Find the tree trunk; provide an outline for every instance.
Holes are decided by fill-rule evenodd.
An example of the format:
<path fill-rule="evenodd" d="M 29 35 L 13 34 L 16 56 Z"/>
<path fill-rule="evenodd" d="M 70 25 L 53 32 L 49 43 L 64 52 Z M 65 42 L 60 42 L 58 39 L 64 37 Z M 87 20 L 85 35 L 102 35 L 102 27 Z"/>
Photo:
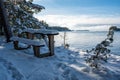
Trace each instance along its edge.
<path fill-rule="evenodd" d="M 12 35 L 11 29 L 9 25 L 9 24 L 6 13 L 5 7 L 3 1 L 4 0 L 0 0 L 0 7 L 1 17 L 2 21 L 1 19 L 2 23 L 2 24 L 4 28 L 4 32 L 6 37 L 6 41 L 9 42 L 10 42 L 10 38 Z"/>

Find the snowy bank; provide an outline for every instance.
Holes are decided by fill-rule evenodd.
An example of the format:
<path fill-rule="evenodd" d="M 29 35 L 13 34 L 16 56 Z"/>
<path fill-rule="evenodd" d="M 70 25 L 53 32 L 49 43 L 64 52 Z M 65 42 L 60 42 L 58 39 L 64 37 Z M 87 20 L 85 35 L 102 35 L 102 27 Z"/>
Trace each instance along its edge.
<path fill-rule="evenodd" d="M 120 80 L 120 56 L 112 54 L 108 61 L 109 62 L 105 64 L 105 69 L 101 70 L 102 71 L 91 70 L 86 64 L 84 60 L 84 55 L 86 54 L 85 52 L 81 50 L 73 49 L 68 50 L 63 48 L 64 47 L 56 47 L 55 50 L 55 55 L 50 57 L 42 58 L 38 58 L 34 56 L 32 51 L 31 49 L 21 50 L 15 50 L 12 43 L 3 43 L 3 38 L 0 38 L 0 80 Z M 43 50 L 45 50 L 44 47 Z"/>

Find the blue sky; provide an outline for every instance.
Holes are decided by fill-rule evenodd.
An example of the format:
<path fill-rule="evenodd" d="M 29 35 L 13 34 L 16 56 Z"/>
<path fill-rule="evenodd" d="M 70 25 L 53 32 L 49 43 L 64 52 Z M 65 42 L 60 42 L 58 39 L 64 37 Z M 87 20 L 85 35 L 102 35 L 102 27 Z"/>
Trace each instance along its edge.
<path fill-rule="evenodd" d="M 76 28 L 76 25 L 81 24 L 120 24 L 120 0 L 34 0 L 34 2 L 43 6 L 47 9 L 43 10 L 42 11 L 42 12 L 36 15 L 35 16 L 41 20 L 42 19 L 49 23 L 51 25 L 68 26 L 71 28 L 73 28 L 74 25 Z"/>

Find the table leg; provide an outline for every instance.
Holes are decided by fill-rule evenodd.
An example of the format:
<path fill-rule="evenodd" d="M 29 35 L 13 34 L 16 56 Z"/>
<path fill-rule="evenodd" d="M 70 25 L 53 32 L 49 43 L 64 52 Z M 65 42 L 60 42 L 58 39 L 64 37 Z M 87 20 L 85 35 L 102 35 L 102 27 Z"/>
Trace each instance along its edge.
<path fill-rule="evenodd" d="M 26 32 L 26 35 L 27 39 L 33 39 L 34 37 L 34 35 L 28 32 Z M 32 46 L 28 45 L 28 49 L 29 48 Z"/>
<path fill-rule="evenodd" d="M 48 35 L 49 42 L 49 46 L 50 56 L 54 55 L 54 35 Z"/>
<path fill-rule="evenodd" d="M 33 46 L 34 55 L 37 57 L 40 57 L 40 46 Z"/>
<path fill-rule="evenodd" d="M 49 47 L 48 38 L 48 36 L 47 35 L 43 35 L 42 33 L 42 38 L 43 38 L 47 46 Z"/>
<path fill-rule="evenodd" d="M 15 49 L 19 49 L 18 46 L 18 41 L 14 41 L 13 44 L 14 42 L 14 47 Z"/>
<path fill-rule="evenodd" d="M 27 32 L 26 34 L 28 39 L 33 39 L 34 37 L 34 35 L 30 33 Z"/>

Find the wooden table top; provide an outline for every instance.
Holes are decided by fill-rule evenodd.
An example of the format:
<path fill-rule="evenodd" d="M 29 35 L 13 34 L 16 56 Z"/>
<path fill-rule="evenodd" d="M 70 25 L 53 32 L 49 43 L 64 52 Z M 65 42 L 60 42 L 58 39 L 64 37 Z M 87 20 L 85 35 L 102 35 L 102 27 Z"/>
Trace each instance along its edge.
<path fill-rule="evenodd" d="M 58 31 L 54 30 L 42 29 L 24 29 L 23 32 L 28 32 L 34 34 L 38 34 L 51 35 L 58 35 L 59 34 Z"/>

